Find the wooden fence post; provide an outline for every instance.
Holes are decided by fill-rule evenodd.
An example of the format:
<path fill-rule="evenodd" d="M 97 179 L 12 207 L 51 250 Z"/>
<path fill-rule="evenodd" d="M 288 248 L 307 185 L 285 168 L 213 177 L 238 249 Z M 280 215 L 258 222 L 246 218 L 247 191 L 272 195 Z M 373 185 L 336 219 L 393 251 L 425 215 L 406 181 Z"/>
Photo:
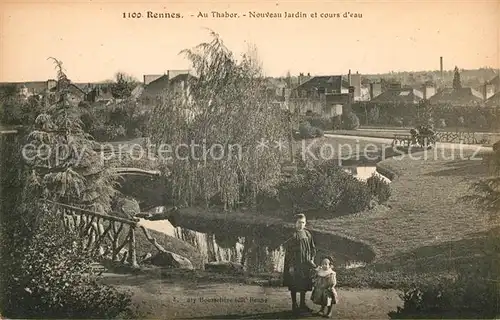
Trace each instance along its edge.
<path fill-rule="evenodd" d="M 136 249 L 135 231 L 135 227 L 134 226 L 130 226 L 129 231 L 129 255 L 128 257 L 130 266 L 134 268 L 138 268 L 139 266 L 137 262 Z"/>

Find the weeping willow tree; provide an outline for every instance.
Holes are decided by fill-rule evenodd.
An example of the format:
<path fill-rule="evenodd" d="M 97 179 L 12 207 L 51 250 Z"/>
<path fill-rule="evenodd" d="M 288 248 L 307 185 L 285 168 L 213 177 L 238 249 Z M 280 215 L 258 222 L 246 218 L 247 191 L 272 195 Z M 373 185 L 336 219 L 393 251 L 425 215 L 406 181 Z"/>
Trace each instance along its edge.
<path fill-rule="evenodd" d="M 24 156 L 31 170 L 29 185 L 44 199 L 77 206 L 90 210 L 100 212 L 108 212 L 111 207 L 111 201 L 116 193 L 116 181 L 117 177 L 103 161 L 98 152 L 94 151 L 95 144 L 91 136 L 82 129 L 81 112 L 78 100 L 73 99 L 71 92 L 71 83 L 62 68 L 62 62 L 50 57 L 54 61 L 57 71 L 57 84 L 54 92 L 45 100 L 46 104 L 41 114 L 36 118 L 33 131 L 29 134 Z"/>
<path fill-rule="evenodd" d="M 266 95 L 265 82 L 259 62 L 255 55 L 255 49 L 245 54 L 239 62 L 217 34 L 211 32 L 212 41 L 181 52 L 190 60 L 196 77 L 189 77 L 187 85 L 183 90 L 171 89 L 166 91 L 158 101 L 154 109 L 155 116 L 152 120 L 150 136 L 158 149 L 161 144 L 168 144 L 171 149 L 170 157 L 162 156 L 168 163 L 170 170 L 171 195 L 176 205 L 187 206 L 216 203 L 224 206 L 225 210 L 233 209 L 240 204 L 253 205 L 258 195 L 263 192 L 273 192 L 280 175 L 280 160 L 283 153 L 279 143 L 285 141 L 285 127 L 283 111 L 274 105 Z"/>

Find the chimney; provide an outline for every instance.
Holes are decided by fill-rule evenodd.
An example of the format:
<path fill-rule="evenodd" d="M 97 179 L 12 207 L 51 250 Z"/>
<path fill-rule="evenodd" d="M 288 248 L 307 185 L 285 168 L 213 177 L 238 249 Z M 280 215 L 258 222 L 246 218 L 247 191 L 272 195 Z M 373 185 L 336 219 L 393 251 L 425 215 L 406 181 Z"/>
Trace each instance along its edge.
<path fill-rule="evenodd" d="M 348 83 L 350 87 L 351 85 L 351 69 L 349 69 L 348 76 Z"/>
<path fill-rule="evenodd" d="M 443 80 L 443 58 L 441 55 L 440 60 L 440 72 L 441 80 Z"/>

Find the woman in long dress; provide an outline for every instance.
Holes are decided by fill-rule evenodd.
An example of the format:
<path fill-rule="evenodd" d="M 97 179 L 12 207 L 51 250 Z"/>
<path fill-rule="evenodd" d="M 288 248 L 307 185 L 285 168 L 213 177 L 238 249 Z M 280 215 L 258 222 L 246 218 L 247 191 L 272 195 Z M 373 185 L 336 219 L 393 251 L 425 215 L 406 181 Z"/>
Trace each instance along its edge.
<path fill-rule="evenodd" d="M 285 242 L 285 256 L 283 278 L 283 284 L 288 287 L 291 293 L 292 303 L 292 310 L 295 312 L 313 312 L 306 304 L 305 294 L 312 289 L 313 284 L 312 279 L 312 272 L 315 267 L 314 259 L 316 254 L 316 248 L 311 233 L 305 229 L 306 221 L 305 215 L 300 214 L 296 216 L 296 229 L 293 235 Z M 300 306 L 297 305 L 297 291 L 300 295 Z"/>

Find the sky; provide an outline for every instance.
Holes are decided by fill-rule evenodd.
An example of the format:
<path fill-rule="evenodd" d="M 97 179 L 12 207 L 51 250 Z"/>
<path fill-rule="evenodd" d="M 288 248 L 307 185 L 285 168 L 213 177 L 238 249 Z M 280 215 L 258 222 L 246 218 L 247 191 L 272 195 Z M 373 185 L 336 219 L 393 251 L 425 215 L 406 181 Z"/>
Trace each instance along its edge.
<path fill-rule="evenodd" d="M 0 2 L 0 82 L 15 81 L 43 81 L 56 76 L 54 65 L 47 57 L 54 57 L 62 61 L 69 78 L 76 82 L 92 82 L 110 79 L 119 71 L 130 74 L 141 80 L 144 74 L 162 74 L 171 69 L 185 69 L 190 67 L 189 61 L 178 52 L 210 40 L 207 28 L 219 34 L 226 46 L 238 56 L 247 50 L 249 44 L 255 45 L 265 73 L 269 76 L 284 76 L 288 71 L 293 75 L 303 72 L 314 75 L 345 74 L 350 70 L 364 74 L 383 73 L 393 71 L 439 70 L 439 57 L 443 55 L 445 71 L 457 66 L 463 70 L 488 66 L 498 70 L 500 63 L 500 0 L 484 1 L 369 1 L 208 1 L 145 1 L 42 1 Z M 249 11 L 263 13 L 303 12 L 308 18 L 249 18 Z M 184 17 L 176 19 L 147 18 L 147 11 L 158 13 L 179 13 Z M 211 11 L 238 13 L 240 18 L 213 18 Z M 339 13 L 341 18 L 320 18 L 321 13 Z M 345 12 L 361 14 L 363 18 L 343 18 Z M 141 13 L 141 18 L 124 18 L 123 13 Z M 199 12 L 207 13 L 209 18 L 196 18 Z"/>

